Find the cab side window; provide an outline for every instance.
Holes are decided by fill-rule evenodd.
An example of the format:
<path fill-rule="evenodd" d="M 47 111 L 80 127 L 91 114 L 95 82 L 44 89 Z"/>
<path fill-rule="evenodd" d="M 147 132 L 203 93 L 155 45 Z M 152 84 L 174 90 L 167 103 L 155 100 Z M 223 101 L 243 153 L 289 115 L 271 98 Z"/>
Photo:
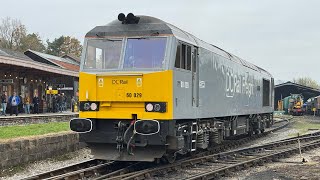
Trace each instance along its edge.
<path fill-rule="evenodd" d="M 181 60 L 180 56 L 181 58 L 181 44 L 179 43 L 177 47 L 176 55 L 175 66 L 176 68 L 180 68 Z"/>
<path fill-rule="evenodd" d="M 181 43 L 180 42 L 177 46 L 176 58 L 175 63 L 175 67 L 177 68 L 184 69 L 190 71 L 191 71 L 191 67 L 192 67 L 191 63 L 192 53 L 192 46 Z"/>
<path fill-rule="evenodd" d="M 185 68 L 186 66 L 186 45 L 182 44 L 182 48 L 181 61 L 181 67 L 180 65 L 181 69 L 187 69 Z"/>

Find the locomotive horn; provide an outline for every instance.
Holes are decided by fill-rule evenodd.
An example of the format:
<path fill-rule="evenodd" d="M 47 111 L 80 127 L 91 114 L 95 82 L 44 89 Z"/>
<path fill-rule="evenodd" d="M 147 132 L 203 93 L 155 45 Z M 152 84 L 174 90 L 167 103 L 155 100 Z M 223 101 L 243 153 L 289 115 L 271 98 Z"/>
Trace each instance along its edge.
<path fill-rule="evenodd" d="M 125 16 L 123 13 L 120 13 L 118 16 L 118 20 L 120 21 L 124 21 L 126 17 Z"/>
<path fill-rule="evenodd" d="M 129 24 L 138 24 L 138 23 L 140 19 L 141 18 L 136 16 L 132 13 L 128 13 L 126 19 L 126 23 Z"/>

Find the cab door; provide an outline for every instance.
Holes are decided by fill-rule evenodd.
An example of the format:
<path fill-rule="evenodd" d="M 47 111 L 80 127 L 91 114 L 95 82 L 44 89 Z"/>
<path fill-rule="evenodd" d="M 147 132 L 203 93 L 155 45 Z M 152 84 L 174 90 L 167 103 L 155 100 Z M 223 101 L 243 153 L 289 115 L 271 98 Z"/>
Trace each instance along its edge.
<path fill-rule="evenodd" d="M 193 47 L 192 50 L 192 83 L 192 106 L 194 107 L 198 107 L 199 105 L 199 72 L 198 53 L 198 49 L 197 47 Z"/>

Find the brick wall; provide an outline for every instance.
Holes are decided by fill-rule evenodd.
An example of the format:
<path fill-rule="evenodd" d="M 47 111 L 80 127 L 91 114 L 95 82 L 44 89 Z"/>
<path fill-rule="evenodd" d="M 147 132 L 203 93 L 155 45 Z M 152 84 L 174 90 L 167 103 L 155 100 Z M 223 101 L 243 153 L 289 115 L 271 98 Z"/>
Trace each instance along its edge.
<path fill-rule="evenodd" d="M 78 134 L 70 132 L 62 133 L 52 135 L 46 135 L 37 137 L 33 137 L 32 139 L 11 140 L 7 142 L 0 142 L 0 169 L 25 163 L 34 161 L 41 160 L 59 155 L 62 155 L 66 153 L 76 151 L 79 147 L 79 139 Z"/>
<path fill-rule="evenodd" d="M 49 115 L 23 116 L 10 116 L 4 117 L 3 115 L 0 119 L 0 126 L 23 125 L 26 124 L 28 124 L 45 123 L 50 122 L 67 122 L 71 120 L 73 118 L 79 117 L 79 115 L 78 114 L 74 114 L 64 115 L 52 114 L 54 115 Z"/>

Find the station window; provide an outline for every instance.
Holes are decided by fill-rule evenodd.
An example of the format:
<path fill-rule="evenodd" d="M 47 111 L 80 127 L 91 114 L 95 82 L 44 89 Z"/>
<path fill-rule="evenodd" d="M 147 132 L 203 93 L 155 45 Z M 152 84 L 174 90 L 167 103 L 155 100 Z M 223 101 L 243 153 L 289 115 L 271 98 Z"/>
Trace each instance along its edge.
<path fill-rule="evenodd" d="M 270 81 L 265 79 L 263 79 L 263 106 L 270 106 Z"/>

